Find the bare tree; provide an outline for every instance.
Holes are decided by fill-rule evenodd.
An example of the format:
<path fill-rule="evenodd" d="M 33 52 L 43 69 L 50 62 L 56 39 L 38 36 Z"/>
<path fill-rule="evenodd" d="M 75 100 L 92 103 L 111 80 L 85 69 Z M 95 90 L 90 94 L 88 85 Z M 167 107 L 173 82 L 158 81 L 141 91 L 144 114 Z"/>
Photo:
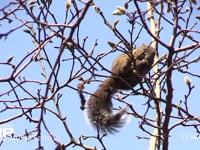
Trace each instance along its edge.
<path fill-rule="evenodd" d="M 4 125 L 9 123 L 13 124 L 17 121 L 27 122 L 20 133 L 1 133 L 2 136 L 0 146 L 6 144 L 6 139 L 25 139 L 29 141 L 37 139 L 37 145 L 36 149 L 45 149 L 46 145 L 43 143 L 42 136 L 47 134 L 51 140 L 56 145 L 52 148 L 59 150 L 71 147 L 89 150 L 104 149 L 108 149 L 104 141 L 106 135 L 97 134 L 91 135 L 80 133 L 78 139 L 69 124 L 71 112 L 67 114 L 63 113 L 70 103 L 78 102 L 77 110 L 83 111 L 85 107 L 86 97 L 92 94 L 90 87 L 94 87 L 93 84 L 99 84 L 108 77 L 111 72 L 109 67 L 104 64 L 103 61 L 114 54 L 124 53 L 131 51 L 141 43 L 152 44 L 157 51 L 152 71 L 147 75 L 143 79 L 139 85 L 128 91 L 119 91 L 119 93 L 113 96 L 113 99 L 129 106 L 128 114 L 132 119 L 139 118 L 139 128 L 133 129 L 143 131 L 146 136 L 136 136 L 141 140 L 149 140 L 149 150 L 168 150 L 173 130 L 178 127 L 186 128 L 187 127 L 192 128 L 199 136 L 200 118 L 192 110 L 190 106 L 190 98 L 193 91 L 198 88 L 191 80 L 199 81 L 200 73 L 198 69 L 192 69 L 199 63 L 200 57 L 199 53 L 200 41 L 199 22 L 200 16 L 197 15 L 200 9 L 195 0 L 169 1 L 149 1 L 141 0 L 127 1 L 117 7 L 113 6 L 113 10 L 112 15 L 119 17 L 114 22 L 108 19 L 108 16 L 96 2 L 91 0 L 85 1 L 71 0 L 65 1 L 65 13 L 57 15 L 54 11 L 54 7 L 60 5 L 58 1 L 44 0 L 15 0 L 0 6 L 0 27 L 4 28 L 0 34 L 1 41 L 6 45 L 12 45 L 12 50 L 16 44 L 26 45 L 27 42 L 32 44 L 30 47 L 24 47 L 23 53 L 16 49 L 7 59 L 1 56 L 0 61 L 1 74 L 0 75 L 0 99 L 1 105 L 0 109 L 1 115 L 0 125 Z M 103 43 L 95 37 L 83 36 L 84 23 L 91 20 L 87 15 L 92 12 L 101 23 L 97 25 L 93 19 L 93 26 L 104 32 L 110 32 L 114 34 L 107 43 Z M 174 97 L 180 89 L 177 89 L 176 80 L 175 78 L 184 76 L 185 84 L 188 88 L 187 93 L 182 93 L 182 99 L 175 99 Z M 144 98 L 143 113 L 139 112 L 128 99 L 142 95 Z M 62 131 L 66 133 L 66 140 L 59 139 L 51 126 L 53 121 L 55 125 L 60 124 Z M 17 34 L 23 37 L 22 43 L 8 42 L 10 37 Z M 101 52 L 97 51 L 99 44 L 107 44 L 108 49 Z M 126 18 L 126 26 L 120 27 L 120 20 Z M 98 144 L 94 146 L 87 141 L 97 141 Z M 3 49 L 2 54 L 10 53 L 8 49 Z M 72 99 L 71 93 L 78 96 L 76 99 Z M 94 44 L 90 44 L 89 40 L 93 40 Z M 47 121 L 50 116 L 52 121 Z M 152 117 L 152 113 L 157 114 Z M 89 24 L 87 31 L 89 32 Z"/>

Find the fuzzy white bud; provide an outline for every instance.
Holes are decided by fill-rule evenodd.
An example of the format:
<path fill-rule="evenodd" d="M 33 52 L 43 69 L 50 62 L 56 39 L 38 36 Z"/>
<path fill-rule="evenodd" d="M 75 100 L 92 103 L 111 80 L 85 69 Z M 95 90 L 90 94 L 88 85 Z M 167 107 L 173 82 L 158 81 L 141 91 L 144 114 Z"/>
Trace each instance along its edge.
<path fill-rule="evenodd" d="M 185 76 L 184 79 L 185 83 L 190 87 L 191 85 L 191 81 L 189 77 Z"/>
<path fill-rule="evenodd" d="M 126 10 L 124 7 L 120 6 L 116 6 L 119 11 L 123 14 L 125 14 Z"/>
<path fill-rule="evenodd" d="M 73 0 L 68 0 L 66 4 L 66 9 L 69 9 L 71 5 L 72 1 Z"/>
<path fill-rule="evenodd" d="M 113 10 L 112 15 L 124 15 L 124 13 L 123 13 L 119 10 L 118 9 L 114 11 Z"/>

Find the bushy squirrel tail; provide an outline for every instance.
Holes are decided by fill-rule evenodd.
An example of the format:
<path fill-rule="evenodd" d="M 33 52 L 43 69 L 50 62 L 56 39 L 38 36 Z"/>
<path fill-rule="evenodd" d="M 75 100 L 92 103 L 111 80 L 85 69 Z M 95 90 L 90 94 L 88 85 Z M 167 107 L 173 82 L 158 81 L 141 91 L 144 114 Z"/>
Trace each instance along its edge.
<path fill-rule="evenodd" d="M 123 127 L 127 120 L 125 116 L 125 115 L 127 111 L 128 107 L 126 107 L 118 112 L 114 114 L 112 110 L 112 103 L 111 98 L 112 100 L 112 96 L 116 91 L 117 90 L 113 87 L 113 83 L 115 83 L 115 79 L 111 78 L 105 80 L 99 87 L 90 97 L 90 98 L 87 102 L 87 116 L 89 121 L 92 125 L 92 126 L 97 128 L 100 131 L 106 133 L 113 133 L 118 131 L 118 127 L 119 128 Z"/>
<path fill-rule="evenodd" d="M 138 84 L 141 80 L 143 76 L 149 72 L 154 61 L 154 56 L 156 52 L 152 47 L 143 44 L 143 45 L 136 49 L 133 53 L 127 54 L 123 54 L 117 57 L 114 61 L 112 66 L 112 70 L 111 70 L 113 74 L 100 85 L 96 91 L 92 94 L 87 102 L 86 107 L 87 115 L 88 119 L 92 125 L 100 131 L 106 133 L 112 133 L 117 132 L 119 128 L 123 127 L 127 121 L 125 116 L 127 112 L 128 106 L 122 109 L 118 112 L 114 114 L 112 110 L 113 109 L 111 100 L 113 95 L 118 90 L 125 90 L 132 89 L 132 87 Z"/>

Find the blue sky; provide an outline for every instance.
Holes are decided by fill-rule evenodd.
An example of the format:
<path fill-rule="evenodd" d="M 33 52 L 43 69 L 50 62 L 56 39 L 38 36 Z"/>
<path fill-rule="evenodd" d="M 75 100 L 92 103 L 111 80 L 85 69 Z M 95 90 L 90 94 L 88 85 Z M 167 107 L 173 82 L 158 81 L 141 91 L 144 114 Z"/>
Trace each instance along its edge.
<path fill-rule="evenodd" d="M 94 55 L 107 52 L 111 49 L 107 43 L 107 41 L 117 42 L 118 40 L 103 22 L 102 19 L 91 7 L 80 27 L 80 40 L 87 36 L 86 49 L 91 50 L 96 40 L 98 40 L 98 45 L 94 51 Z M 77 140 L 82 135 L 90 136 L 96 134 L 95 130 L 89 125 L 85 119 L 84 114 L 80 109 L 80 100 L 76 91 L 66 87 L 59 92 L 63 95 L 60 101 L 62 115 L 67 117 L 67 123 L 74 136 Z M 119 133 L 105 137 L 104 140 L 108 150 L 115 149 L 148 149 L 149 141 L 144 139 L 137 140 L 137 136 L 146 137 L 150 137 L 140 130 L 138 125 L 141 120 L 130 116 L 130 123 L 125 127 L 121 129 Z M 5 62 L 10 56 L 14 56 L 12 63 L 17 64 L 26 54 L 34 49 L 34 45 L 31 38 L 20 29 L 19 29 L 8 36 L 6 40 L 2 39 L 0 41 L 0 52 L 1 50 L 0 62 Z M 195 86 L 189 99 L 189 110 L 198 117 L 200 114 L 199 109 L 200 103 L 199 96 L 200 90 L 199 79 L 193 77 L 189 75 L 174 71 L 172 80 L 174 88 L 174 93 L 173 102 L 177 104 L 183 99 L 188 90 L 187 86 L 184 82 L 184 76 L 188 75 Z M 196 131 L 192 128 L 179 126 L 171 132 L 170 143 L 170 150 L 179 149 L 197 149 L 200 145 L 200 138 L 196 136 Z M 121 19 L 117 26 L 121 32 L 126 37 L 128 37 L 128 30 L 130 26 L 127 22 L 127 18 L 123 16 L 113 16 L 112 13 L 116 8 L 117 5 L 122 5 L 124 1 L 120 0 L 117 1 L 113 0 L 104 2 L 100 1 L 94 1 L 100 7 L 111 24 L 116 19 Z M 65 143 L 69 140 L 68 135 L 64 132 L 64 128 L 58 119 L 50 113 L 47 112 L 44 119 L 52 133 L 56 136 L 59 141 Z M 37 140 L 27 141 L 26 137 L 21 140 L 16 140 L 6 139 L 1 148 L 4 149 L 14 149 L 17 147 L 25 149 L 34 149 L 37 145 Z M 14 127 L 14 132 L 17 136 L 23 134 L 25 130 L 33 130 L 36 126 L 36 125 L 27 121 L 25 117 L 21 117 L 21 118 L 5 124 Z M 24 76 L 29 80 L 35 80 L 44 81 L 44 79 L 41 75 L 41 69 L 38 63 L 33 63 L 20 74 L 22 78 Z M 54 2 L 51 8 L 55 15 L 61 25 L 64 21 L 66 0 L 61 0 Z M 148 106 L 144 105 L 148 98 L 141 96 L 132 96 L 126 99 L 142 115 Z M 59 76 L 59 82 L 61 85 L 68 80 L 71 62 L 67 61 L 66 60 L 61 68 L 62 72 Z M 60 41 L 54 38 L 52 43 L 47 46 L 48 51 L 51 61 L 54 62 L 58 51 L 53 47 L 58 46 Z M 46 149 L 50 150 L 55 148 L 55 144 L 51 141 L 47 132 L 43 129 L 42 136 L 42 141 Z M 163 23 L 163 30 L 160 37 L 164 42 L 169 43 L 172 31 L 171 28 Z M 108 69 L 110 69 L 113 59 L 121 53 L 117 53 L 110 54 L 101 60 L 101 63 Z M 4 33 L 20 23 L 15 20 L 12 24 L 8 24 L 4 21 L 0 21 L 0 33 Z M 33 84 L 26 84 L 23 86 L 33 93 L 37 95 L 38 89 L 42 89 L 43 93 L 45 86 Z M 8 77 L 12 70 L 10 67 L 4 65 L 0 65 L 0 79 Z M 136 42 L 136 46 L 150 42 L 151 38 L 144 32 Z M 0 116 L 0 120 L 4 120 L 21 112 L 18 110 L 10 110 L 5 112 Z M 85 91 L 94 92 L 99 83 L 92 83 L 85 86 Z M 188 68 L 195 74 L 200 74 L 199 63 L 193 64 Z M 88 139 L 83 141 L 86 145 L 100 147 L 99 143 L 93 139 Z M 10 88 L 9 83 L 0 83 L 0 94 Z M 0 100 L 11 100 L 15 98 L 13 92 L 9 95 L 4 95 Z M 194 16 L 200 12 L 196 12 L 190 17 L 194 17 L 190 25 L 197 20 L 196 30 L 200 28 L 199 21 Z M 193 59 L 200 56 L 200 52 L 198 49 L 194 54 L 189 57 L 188 60 Z M 18 89 L 18 93 L 21 98 L 28 96 L 22 90 Z M 36 120 L 39 116 L 40 110 L 35 110 L 32 114 Z M 159 51 L 160 55 L 167 53 L 166 49 L 160 46 L 159 47 Z M 49 108 L 55 110 L 54 104 L 50 101 L 45 105 Z M 19 17 L 30 19 L 23 11 L 19 13 Z M 33 106 L 34 102 L 30 100 L 23 103 L 26 106 Z M 70 53 L 66 51 L 62 58 L 65 59 L 71 57 Z M 76 80 L 70 83 L 70 86 L 77 87 L 78 82 L 80 81 Z M 101 70 L 99 66 L 98 74 L 109 75 L 108 73 Z M 114 101 L 114 106 L 125 106 L 122 104 Z M 155 116 L 155 112 L 151 111 L 149 115 L 153 119 Z M 0 1 L 0 6 L 2 6 L 10 1 Z M 194 34 L 195 38 L 200 41 L 200 34 Z M 21 67 L 29 61 L 30 57 L 29 57 L 22 63 Z M 184 46 L 192 44 L 191 41 L 185 41 Z M 77 64 L 74 72 L 79 69 L 80 64 Z M 67 149 L 83 149 L 78 147 L 71 147 Z M 172 120 L 169 125 L 173 125 L 176 121 Z M 85 74 L 84 78 L 90 77 L 89 74 Z M 0 103 L 0 110 L 5 106 Z M 185 4 L 183 9 L 186 9 L 187 3 Z M 152 128 L 147 128 L 151 131 L 152 131 Z M 195 6 L 195 8 L 200 5 L 199 4 Z M 2 16 L 2 12 L 0 12 L 0 16 Z M 178 46 L 178 39 L 176 44 Z M 87 97 L 90 95 L 84 95 Z M 10 105 L 16 105 L 11 103 Z M 135 30 L 138 31 L 137 27 Z"/>

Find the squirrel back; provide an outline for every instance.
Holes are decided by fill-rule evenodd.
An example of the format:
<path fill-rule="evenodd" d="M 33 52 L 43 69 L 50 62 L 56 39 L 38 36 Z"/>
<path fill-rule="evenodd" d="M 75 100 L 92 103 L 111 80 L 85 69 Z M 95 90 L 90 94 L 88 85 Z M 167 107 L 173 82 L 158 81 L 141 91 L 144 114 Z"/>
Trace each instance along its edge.
<path fill-rule="evenodd" d="M 143 45 L 136 49 L 134 52 L 120 55 L 114 61 L 112 65 L 112 75 L 107 79 L 103 81 L 96 91 L 92 94 L 87 102 L 86 106 L 87 116 L 91 124 L 95 127 L 100 131 L 106 133 L 114 133 L 127 122 L 124 116 L 127 112 L 127 107 L 118 111 L 115 115 L 112 110 L 113 109 L 111 100 L 113 95 L 119 90 L 126 90 L 131 89 L 140 82 L 143 76 L 149 72 L 154 61 L 155 49 L 149 46 L 143 44 Z"/>

